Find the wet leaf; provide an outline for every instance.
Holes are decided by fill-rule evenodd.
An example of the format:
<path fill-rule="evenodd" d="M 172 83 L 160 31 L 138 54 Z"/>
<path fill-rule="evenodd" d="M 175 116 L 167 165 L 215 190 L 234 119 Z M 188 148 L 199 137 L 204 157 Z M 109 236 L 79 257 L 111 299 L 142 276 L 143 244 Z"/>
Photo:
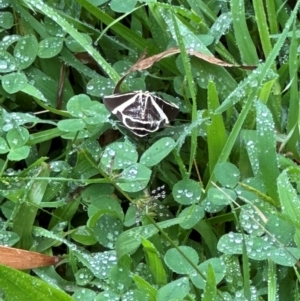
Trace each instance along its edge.
<path fill-rule="evenodd" d="M 17 68 L 17 63 L 14 57 L 9 53 L 5 51 L 0 51 L 0 73 L 9 73 L 15 71 Z"/>
<path fill-rule="evenodd" d="M 107 290 L 103 292 L 102 292 L 99 294 L 97 296 L 95 300 L 96 301 L 118 301 L 120 300 L 119 295 L 114 292 L 111 290 Z"/>
<path fill-rule="evenodd" d="M 112 249 L 115 247 L 115 243 L 119 235 L 122 233 L 123 229 L 123 225 L 121 220 L 115 216 L 108 214 L 104 214 L 100 216 L 100 217 L 93 228 L 94 234 L 100 244 L 107 248 Z"/>
<path fill-rule="evenodd" d="M 231 233 L 226 234 L 222 236 L 218 243 L 218 250 L 226 254 L 242 254 L 243 250 L 243 240 L 245 240 L 247 250 L 247 254 L 251 259 L 258 260 L 264 260 L 268 258 L 271 251 L 277 249 L 273 244 L 266 239 L 268 238 L 261 237 L 257 237 L 248 235 L 244 235 L 237 233 L 229 232 Z"/>
<path fill-rule="evenodd" d="M 81 130 L 84 129 L 85 125 L 85 123 L 80 119 L 65 119 L 67 120 L 62 120 L 58 122 L 57 126 L 58 128 L 59 129 L 66 132 L 76 132 Z"/>
<path fill-rule="evenodd" d="M 111 0 L 110 5 L 111 9 L 116 12 L 123 13 L 129 12 L 134 9 L 135 6 L 137 2 L 137 0 L 127 0 L 126 2 L 117 0 Z"/>
<path fill-rule="evenodd" d="M 79 226 L 71 235 L 72 239 L 78 242 L 83 245 L 88 245 L 86 246 L 94 245 L 97 241 L 93 232 L 92 229 L 86 226 Z"/>
<path fill-rule="evenodd" d="M 14 128 L 8 131 L 7 134 L 6 138 L 9 145 L 12 149 L 20 147 L 24 145 L 29 139 L 29 134 L 28 130 L 22 127 L 17 127 L 19 128 Z"/>
<path fill-rule="evenodd" d="M 164 258 L 165 262 L 170 269 L 174 272 L 178 274 L 187 274 L 191 273 L 194 269 L 190 264 L 176 248 L 172 248 L 167 251 Z M 178 249 L 193 263 L 197 266 L 199 259 L 199 257 L 197 253 L 193 248 L 186 246 L 179 246 Z"/>
<path fill-rule="evenodd" d="M 112 268 L 117 264 L 117 260 L 116 253 L 115 251 L 107 251 L 89 254 L 84 252 L 78 251 L 75 255 L 78 259 L 80 261 L 94 274 L 94 276 L 100 279 L 107 279 Z"/>
<path fill-rule="evenodd" d="M 37 55 L 38 49 L 38 43 L 36 37 L 32 35 L 26 35 L 19 39 L 14 49 L 14 57 L 17 65 L 20 70 L 24 69 L 30 66 L 35 60 Z"/>
<path fill-rule="evenodd" d="M 157 293 L 157 301 L 169 301 L 173 299 L 176 300 L 182 300 L 188 293 L 190 289 L 190 287 L 188 279 L 184 277 L 177 280 L 171 282 L 159 289 Z"/>
<path fill-rule="evenodd" d="M 62 49 L 63 45 L 63 39 L 58 37 L 51 37 L 44 39 L 39 43 L 38 50 L 38 56 L 41 58 L 51 58 L 59 54 Z"/>
<path fill-rule="evenodd" d="M 0 284 L 1 290 L 8 300 L 24 300 L 47 301 L 51 301 L 55 300 L 60 301 L 72 301 L 73 299 L 68 295 L 61 290 L 56 288 L 49 284 L 35 277 L 29 275 L 23 272 L 18 271 L 4 266 L 0 266 Z"/>
<path fill-rule="evenodd" d="M 0 137 L 0 154 L 4 154 L 8 152 L 9 151 L 9 147 L 7 143 L 4 138 Z"/>
<path fill-rule="evenodd" d="M 210 265 L 214 270 L 216 279 L 216 283 L 218 283 L 224 278 L 226 269 L 226 266 L 223 261 L 219 258 L 210 258 L 199 265 L 198 268 L 202 273 L 204 275 L 206 275 Z M 194 285 L 198 288 L 200 289 L 204 289 L 206 284 L 206 282 L 201 275 L 197 274 L 197 272 L 193 271 L 190 275 L 191 280 Z"/>
<path fill-rule="evenodd" d="M 60 26 L 54 21 L 50 18 L 46 16 L 44 19 L 44 23 L 46 31 L 52 36 L 59 37 L 64 37 L 67 33 L 63 30 L 61 26 Z"/>
<path fill-rule="evenodd" d="M 222 186 L 226 187 L 233 188 L 238 184 L 240 177 L 240 172 L 238 168 L 234 165 L 232 163 L 226 162 L 221 162 L 223 163 L 218 163 L 215 168 L 215 176 L 218 181 Z"/>
<path fill-rule="evenodd" d="M 118 294 L 123 294 L 128 291 L 132 283 L 131 271 L 127 268 L 122 266 L 115 265 L 111 270 L 109 275 L 109 279 L 110 285 L 114 290 L 114 291 L 120 293 Z"/>
<path fill-rule="evenodd" d="M 7 156 L 8 159 L 12 161 L 19 161 L 27 158 L 29 154 L 30 150 L 30 147 L 26 145 L 16 148 L 10 150 Z"/>
<path fill-rule="evenodd" d="M 187 218 L 183 221 L 185 222 L 180 223 L 180 226 L 185 229 L 190 229 L 198 223 L 204 216 L 204 211 L 202 207 L 198 205 L 191 205 L 183 210 L 179 215 L 179 217 L 183 217 Z"/>
<path fill-rule="evenodd" d="M 69 49 L 70 51 L 78 53 L 87 51 L 81 46 L 81 45 L 70 36 L 68 36 L 65 40 L 66 45 Z M 91 44 L 92 43 L 92 39 L 88 34 L 84 34 L 83 32 L 82 37 L 84 37 L 86 39 L 87 43 Z"/>
<path fill-rule="evenodd" d="M 79 285 L 83 286 L 86 285 L 91 282 L 94 277 L 94 276 L 89 269 L 85 268 L 80 268 L 75 274 L 76 283 Z"/>
<path fill-rule="evenodd" d="M 201 192 L 201 188 L 199 184 L 195 181 L 188 179 L 186 180 L 182 180 L 176 183 L 173 188 L 172 193 L 175 200 L 179 203 L 185 205 L 189 205 L 197 202 L 200 200 Z"/>
<path fill-rule="evenodd" d="M 144 152 L 140 159 L 140 163 L 146 166 L 150 167 L 156 165 L 161 161 L 173 150 L 175 146 L 175 142 L 172 138 L 167 137 L 163 138 L 162 138 L 154 143 L 153 145 Z"/>
<path fill-rule="evenodd" d="M 113 93 L 114 86 L 114 82 L 111 79 L 100 76 L 99 76 L 92 78 L 88 83 L 86 87 L 87 93 L 90 95 L 98 97 L 102 97 L 101 98 L 105 96 L 110 95 Z"/>
<path fill-rule="evenodd" d="M 90 107 L 94 104 L 88 96 L 84 94 L 81 94 L 79 95 L 74 96 L 68 101 L 67 106 L 67 111 L 75 117 L 82 117 L 86 115 L 87 114 L 85 113 L 90 111 Z"/>
<path fill-rule="evenodd" d="M 89 197 L 90 204 L 88 208 L 88 216 L 90 217 L 98 211 L 103 209 L 105 210 L 107 209 L 113 211 L 117 215 L 120 220 L 123 220 L 124 216 L 124 214 L 121 206 L 119 201 L 114 197 L 109 195 L 101 195 L 98 191 L 98 195 L 94 197 Z"/>
<path fill-rule="evenodd" d="M 25 74 L 20 72 L 21 73 L 11 73 L 3 76 L 2 79 L 2 86 L 3 88 L 6 92 L 11 94 L 16 93 L 20 91 L 26 86 L 28 81 L 26 76 Z"/>
<path fill-rule="evenodd" d="M 76 291 L 72 296 L 73 299 L 77 301 L 85 300 L 86 301 L 94 301 L 97 294 L 96 293 L 96 292 L 90 289 L 84 288 L 83 288 L 76 290 Z"/>
<path fill-rule="evenodd" d="M 137 162 L 138 158 L 138 154 L 136 150 L 136 146 L 128 141 L 127 139 L 125 142 L 117 142 L 113 143 L 106 147 L 101 159 L 100 163 L 103 168 L 107 171 L 120 170 L 124 169 Z"/>
<path fill-rule="evenodd" d="M 213 187 L 208 190 L 207 201 L 217 206 L 225 206 L 229 204 L 235 200 L 236 199 L 236 195 L 235 191 L 230 189 L 224 188 L 215 188 Z"/>
<path fill-rule="evenodd" d="M 7 247 L 12 246 L 17 242 L 19 241 L 19 237 L 16 232 L 11 231 L 1 230 L 0 233 L 0 245 L 5 246 Z M 8 256 L 9 258 L 9 255 Z"/>
<path fill-rule="evenodd" d="M 4 29 L 9 29 L 13 26 L 14 20 L 13 16 L 11 12 L 0 12 L 0 27 L 2 27 Z"/>
<path fill-rule="evenodd" d="M 132 165 L 123 170 L 119 178 L 116 179 L 118 186 L 123 190 L 129 192 L 137 192 L 142 190 L 145 189 L 149 182 L 151 174 L 151 170 L 149 169 L 145 166 L 141 164 L 137 163 L 136 163 Z"/>

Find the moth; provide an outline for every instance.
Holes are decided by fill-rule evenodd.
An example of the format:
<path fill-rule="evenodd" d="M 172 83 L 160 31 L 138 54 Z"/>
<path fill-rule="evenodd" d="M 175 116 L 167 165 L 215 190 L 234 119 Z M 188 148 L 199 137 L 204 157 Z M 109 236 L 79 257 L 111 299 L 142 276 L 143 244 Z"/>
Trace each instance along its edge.
<path fill-rule="evenodd" d="M 124 126 L 133 132 L 136 136 L 143 137 L 158 130 L 168 124 L 175 119 L 179 111 L 178 106 L 168 102 L 150 92 L 136 91 L 123 93 L 118 93 L 104 97 L 103 102 L 107 108 L 109 110 L 121 121 Z"/>

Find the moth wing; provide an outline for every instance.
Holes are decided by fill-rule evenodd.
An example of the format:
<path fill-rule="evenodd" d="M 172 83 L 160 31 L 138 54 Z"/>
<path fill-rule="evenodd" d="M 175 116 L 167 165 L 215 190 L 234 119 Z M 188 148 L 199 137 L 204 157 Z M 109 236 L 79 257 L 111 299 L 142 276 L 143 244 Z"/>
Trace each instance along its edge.
<path fill-rule="evenodd" d="M 113 110 L 127 102 L 129 100 L 136 95 L 136 92 L 131 92 L 129 93 L 120 93 L 107 96 L 104 97 L 103 100 L 104 105 L 108 108 L 107 109 L 111 111 L 112 112 Z"/>
<path fill-rule="evenodd" d="M 164 113 L 167 117 L 169 121 L 171 121 L 175 119 L 179 112 L 179 107 L 176 105 L 175 104 L 164 101 L 163 99 L 157 96 L 153 96 L 155 100 L 155 101 L 158 105 L 163 111 Z"/>

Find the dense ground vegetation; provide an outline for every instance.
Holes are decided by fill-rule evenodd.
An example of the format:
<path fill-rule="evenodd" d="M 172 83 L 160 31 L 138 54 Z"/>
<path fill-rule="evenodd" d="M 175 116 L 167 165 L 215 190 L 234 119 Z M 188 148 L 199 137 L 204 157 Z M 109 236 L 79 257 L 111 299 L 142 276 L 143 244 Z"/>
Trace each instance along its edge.
<path fill-rule="evenodd" d="M 12 249 L 0 248 L 0 300 L 12 300 L 158 301 L 185 300 L 299 300 L 300 214 L 299 75 L 299 2 L 276 0 L 223 0 L 142 1 L 132 0 L 23 0 L 1 0 L 0 5 L 0 92 L 1 96 L 0 141 L 0 237 L 2 246 L 34 251 L 26 253 L 20 259 Z M 148 91 L 179 107 L 179 114 L 171 124 L 143 138 L 134 134 L 103 105 L 104 97 L 114 94 L 117 83 L 122 92 L 141 90 Z M 37 260 L 38 253 L 48 254 L 51 265 L 44 268 Z M 144 68 L 136 68 L 123 79 L 124 74 L 139 63 Z M 14 270 L 17 260 L 25 271 Z"/>

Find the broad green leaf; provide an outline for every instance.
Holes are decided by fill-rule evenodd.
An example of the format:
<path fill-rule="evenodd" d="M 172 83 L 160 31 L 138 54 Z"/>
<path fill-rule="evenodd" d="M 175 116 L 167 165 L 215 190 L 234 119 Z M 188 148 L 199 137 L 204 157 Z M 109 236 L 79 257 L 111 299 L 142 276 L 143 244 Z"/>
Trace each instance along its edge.
<path fill-rule="evenodd" d="M 123 231 L 123 225 L 121 220 L 115 216 L 108 214 L 104 214 L 100 216 L 100 217 L 97 221 L 93 229 L 94 234 L 100 244 L 105 247 L 109 249 L 113 249 L 115 247 L 115 243 L 118 237 Z"/>
<path fill-rule="evenodd" d="M 38 49 L 38 43 L 36 37 L 32 35 L 26 35 L 19 39 L 14 49 L 14 57 L 18 67 L 21 70 L 26 68 L 30 66 L 35 60 L 37 55 Z"/>
<path fill-rule="evenodd" d="M 20 238 L 18 234 L 14 232 L 10 231 L 7 231 L 3 229 L 1 230 L 0 231 L 0 242 L 1 246 L 4 246 L 11 247 L 16 244 L 19 240 Z"/>
<path fill-rule="evenodd" d="M 110 287 L 116 292 L 120 294 L 123 294 L 128 291 L 132 283 L 131 271 L 127 268 L 123 266 L 115 265 L 110 271 L 109 275 L 109 279 Z"/>
<path fill-rule="evenodd" d="M 17 63 L 14 57 L 9 53 L 5 51 L 1 51 L 0 54 L 0 74 L 3 73 L 9 73 L 15 71 L 17 68 Z"/>
<path fill-rule="evenodd" d="M 273 237 L 277 239 L 277 241 L 284 245 L 288 246 L 288 245 L 292 243 L 294 236 L 296 231 L 295 226 L 282 219 L 281 219 L 277 216 L 273 214 L 268 217 L 267 223 L 265 225 L 265 229 L 271 233 L 272 233 Z"/>
<path fill-rule="evenodd" d="M 26 74 L 19 72 L 21 73 L 11 73 L 3 76 L 2 79 L 2 86 L 4 90 L 10 94 L 16 93 L 23 89 L 27 84 L 28 81 L 26 76 L 24 75 Z"/>
<path fill-rule="evenodd" d="M 204 211 L 202 207 L 194 204 L 184 209 L 179 215 L 179 217 L 185 217 L 185 218 L 184 222 L 180 223 L 180 226 L 185 229 L 190 229 L 200 221 L 204 216 Z"/>
<path fill-rule="evenodd" d="M 6 50 L 7 49 L 21 38 L 21 36 L 17 35 L 8 35 L 10 36 L 5 36 L 2 40 L 1 42 L 0 40 L 0 47 Z"/>
<path fill-rule="evenodd" d="M 63 45 L 63 38 L 57 37 L 51 37 L 44 39 L 39 43 L 38 50 L 38 56 L 41 58 L 51 58 L 59 54 L 62 49 Z"/>
<path fill-rule="evenodd" d="M 54 233 L 43 228 L 36 227 L 34 230 L 34 233 L 39 236 L 42 236 L 56 240 L 65 244 L 71 249 L 75 257 L 94 274 L 96 278 L 103 279 L 107 279 L 109 275 L 111 268 L 117 264 L 117 257 L 115 251 L 109 251 L 90 253 L 82 249 L 78 249 L 77 245 L 69 241 Z"/>
<path fill-rule="evenodd" d="M 289 266 L 291 267 L 295 265 L 300 257 L 300 248 L 284 247 L 282 247 L 275 250 L 271 250 L 269 255 L 270 259 L 274 261 L 277 264 L 284 266 Z"/>
<path fill-rule="evenodd" d="M 81 289 L 76 290 L 72 297 L 75 301 L 79 301 L 83 300 L 88 301 L 94 301 L 97 294 L 96 293 L 96 292 L 90 289 L 85 288 L 81 288 Z"/>
<path fill-rule="evenodd" d="M 262 236 L 265 232 L 265 228 L 259 225 L 264 225 L 264 219 L 262 216 L 266 215 L 265 211 L 261 214 L 262 213 L 254 209 L 252 204 L 247 204 L 243 206 L 241 206 L 241 211 L 239 216 L 240 222 L 241 225 L 246 232 L 253 235 L 258 236 Z M 270 228 L 269 232 L 273 234 L 273 232 Z M 267 217 L 273 217 L 268 214 Z"/>
<path fill-rule="evenodd" d="M 80 119 L 66 119 L 64 120 L 60 120 L 57 125 L 58 129 L 65 132 L 77 132 L 84 129 L 85 127 L 85 123 Z"/>
<path fill-rule="evenodd" d="M 112 194 L 114 190 L 114 188 L 112 185 L 108 184 L 92 184 L 85 188 L 81 195 L 83 200 L 88 203 L 98 202 L 97 201 L 97 200 L 101 200 L 101 197 L 104 196 L 108 196 Z"/>
<path fill-rule="evenodd" d="M 67 105 L 67 109 L 70 114 L 75 117 L 79 117 L 81 118 L 85 116 L 87 111 L 88 112 L 89 112 L 91 107 L 94 103 L 91 101 L 90 97 L 84 94 L 80 94 L 80 95 L 73 96 L 68 102 Z"/>
<path fill-rule="evenodd" d="M 226 187 L 233 188 L 238 184 L 240 177 L 240 172 L 238 168 L 234 165 L 232 163 L 226 162 L 221 162 L 223 163 L 218 163 L 215 167 L 215 176 L 217 180 L 222 186 Z"/>
<path fill-rule="evenodd" d="M 137 192 L 142 190 L 145 189 L 149 182 L 152 171 L 143 165 L 138 163 L 136 163 L 132 165 L 123 170 L 119 177 L 116 180 L 118 186 L 123 190 L 129 192 Z"/>
<path fill-rule="evenodd" d="M 79 227 L 75 229 L 75 231 L 71 233 L 71 238 L 75 241 L 79 242 L 80 244 L 88 246 L 93 245 L 97 242 L 97 240 L 93 232 L 89 227 L 85 226 L 79 226 Z"/>
<path fill-rule="evenodd" d="M 119 201 L 114 197 L 109 195 L 102 195 L 101 192 L 98 192 L 98 195 L 92 195 L 88 196 L 86 192 L 83 199 L 85 200 L 89 200 L 90 204 L 88 207 L 88 216 L 90 217 L 94 214 L 100 209 L 108 209 L 116 213 L 120 220 L 123 220 L 124 216 L 123 210 L 121 206 Z M 101 187 L 100 183 L 99 185 L 96 185 Z"/>
<path fill-rule="evenodd" d="M 215 188 L 213 187 L 208 190 L 207 199 L 209 202 L 217 206 L 225 206 L 229 204 L 234 201 L 235 201 L 236 197 L 236 195 L 235 191 L 230 189 L 224 188 Z"/>
<path fill-rule="evenodd" d="M 158 290 L 157 295 L 157 301 L 169 301 L 173 299 L 178 300 L 182 300 L 188 293 L 190 289 L 190 287 L 189 282 L 187 278 L 183 277 L 169 283 Z"/>
<path fill-rule="evenodd" d="M 111 114 L 105 106 L 105 105 L 102 104 L 98 102 L 92 102 L 90 107 L 89 110 L 85 110 L 84 113 L 83 120 L 87 125 L 96 125 L 98 126 L 105 123 L 108 123 L 108 119 Z"/>
<path fill-rule="evenodd" d="M 65 32 L 61 26 L 60 26 L 46 14 L 45 18 L 44 19 L 44 24 L 46 31 L 52 36 L 59 37 L 63 37 L 68 33 L 66 32 Z"/>
<path fill-rule="evenodd" d="M 185 205 L 189 205 L 197 202 L 200 200 L 201 192 L 201 188 L 200 184 L 195 181 L 188 179 L 184 180 L 182 180 L 176 183 L 173 188 L 172 191 L 173 196 L 176 201 L 181 204 Z"/>
<path fill-rule="evenodd" d="M 4 29 L 9 29 L 13 26 L 14 20 L 13 14 L 10 12 L 0 12 L 0 27 L 2 27 Z"/>
<path fill-rule="evenodd" d="M 120 296 L 114 292 L 110 290 L 106 290 L 104 291 L 97 295 L 97 296 L 94 301 L 118 301 L 120 300 Z"/>
<path fill-rule="evenodd" d="M 126 212 L 124 222 L 124 226 L 129 227 L 133 226 L 133 225 L 137 224 L 137 222 L 139 218 L 138 214 L 138 210 L 137 210 L 136 206 L 129 206 L 128 210 Z"/>
<path fill-rule="evenodd" d="M 11 0 L 2 0 L 0 4 L 0 8 L 3 9 L 8 7 L 11 6 Z"/>
<path fill-rule="evenodd" d="M 117 239 L 116 248 L 119 259 L 120 258 L 125 255 L 129 254 L 133 254 L 137 249 L 140 246 L 142 238 L 148 239 L 157 233 L 158 229 L 154 225 L 150 224 L 145 226 L 136 227 L 123 232 Z M 184 218 L 176 218 L 157 223 L 158 226 L 163 229 L 176 225 L 184 221 Z"/>
<path fill-rule="evenodd" d="M 102 97 L 113 94 L 112 93 L 114 88 L 114 84 L 112 80 L 108 78 L 106 78 L 102 76 L 98 76 L 93 78 L 87 83 L 86 90 L 86 92 L 90 95 L 98 97 Z"/>
<path fill-rule="evenodd" d="M 138 158 L 138 154 L 136 150 L 136 146 L 127 140 L 124 142 L 117 142 L 113 143 L 106 147 L 103 154 L 100 162 L 100 166 L 105 169 L 108 173 L 114 170 L 121 170 L 126 168 L 137 162 Z"/>
<path fill-rule="evenodd" d="M 17 127 L 8 131 L 7 134 L 6 138 L 9 145 L 12 149 L 18 148 L 25 145 L 29 138 L 29 134 L 28 130 L 22 127 Z"/>
<path fill-rule="evenodd" d="M 9 147 L 7 143 L 4 138 L 0 137 L 0 154 L 4 154 L 8 152 L 9 151 Z"/>
<path fill-rule="evenodd" d="M 117 0 L 111 0 L 110 5 L 111 9 L 116 12 L 121 13 L 125 13 L 129 12 L 134 9 L 136 4 L 138 0 L 126 0 L 126 2 Z"/>
<path fill-rule="evenodd" d="M 74 252 L 74 254 L 80 262 L 82 262 L 94 275 L 96 277 L 100 279 L 108 279 L 109 275 L 110 272 L 113 267 L 117 265 L 117 259 L 115 251 L 108 251 L 100 252 L 89 254 L 82 251 L 76 251 L 78 252 Z"/>
<path fill-rule="evenodd" d="M 72 301 L 73 299 L 68 295 L 61 290 L 55 288 L 51 285 L 35 277 L 29 275 L 23 272 L 18 271 L 4 266 L 0 266 L 0 283 L 1 291 L 4 295 L 7 300 L 12 300 L 25 301 L 29 300 L 42 301 Z"/>
<path fill-rule="evenodd" d="M 226 266 L 223 261 L 219 258 L 210 258 L 199 265 L 198 268 L 202 273 L 205 277 L 207 274 L 207 272 L 210 266 L 211 267 L 213 268 L 215 273 L 215 279 L 216 283 L 218 283 L 224 278 L 226 269 Z M 201 275 L 197 274 L 198 273 L 194 270 L 190 275 L 191 280 L 194 285 L 198 288 L 200 289 L 204 289 L 206 284 L 205 281 Z"/>
<path fill-rule="evenodd" d="M 160 161 L 161 161 L 173 150 L 175 146 L 175 142 L 172 138 L 166 137 L 162 138 L 154 143 L 153 145 L 144 152 L 140 159 L 140 163 L 144 165 L 149 167 L 157 165 Z"/>
<path fill-rule="evenodd" d="M 167 266 L 174 272 L 178 274 L 187 274 L 191 273 L 194 269 L 190 264 L 183 256 L 181 253 L 182 252 L 195 266 L 197 266 L 199 259 L 199 257 L 197 253 L 193 248 L 186 246 L 180 246 L 179 245 L 178 250 L 175 248 L 169 249 L 166 253 L 164 259 Z M 180 249 L 181 252 L 179 252 Z"/>
<path fill-rule="evenodd" d="M 226 254 L 243 254 L 243 239 L 245 239 L 246 249 L 247 247 L 247 253 L 248 257 L 254 260 L 264 260 L 270 257 L 271 252 L 275 252 L 276 255 L 276 251 L 281 249 L 275 246 L 274 245 L 274 241 L 269 241 L 262 237 L 258 237 L 247 235 L 243 235 L 239 233 L 230 233 L 222 236 L 218 243 L 218 250 Z M 287 266 L 289 266 L 290 262 L 294 260 L 294 255 L 289 255 L 291 256 L 286 256 L 287 262 Z"/>

